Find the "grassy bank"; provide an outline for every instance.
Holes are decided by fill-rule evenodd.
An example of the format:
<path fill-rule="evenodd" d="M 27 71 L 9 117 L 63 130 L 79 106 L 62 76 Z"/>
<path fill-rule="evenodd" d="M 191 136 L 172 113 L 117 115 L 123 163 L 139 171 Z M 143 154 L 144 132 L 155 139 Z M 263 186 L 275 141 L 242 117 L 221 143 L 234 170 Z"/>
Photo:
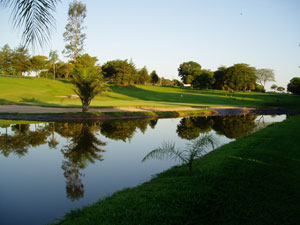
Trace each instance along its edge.
<path fill-rule="evenodd" d="M 158 106 L 171 107 L 194 106 L 222 106 L 255 107 L 277 107 L 293 109 L 295 108 L 300 109 L 300 97 L 291 95 L 274 93 L 256 93 L 244 92 L 231 93 L 223 91 L 211 90 L 194 90 L 185 88 L 171 87 L 163 87 L 138 85 L 129 87 L 111 86 L 111 91 L 103 93 L 95 98 L 92 102 L 91 107 L 105 107 L 128 106 Z M 65 80 L 54 80 L 43 78 L 24 78 L 0 77 L 0 104 L 12 104 L 31 105 L 61 107 L 80 107 L 82 102 L 77 98 L 67 98 L 74 93 L 71 83 Z"/>
<path fill-rule="evenodd" d="M 176 167 L 158 175 L 152 180 L 137 187 L 120 191 L 107 198 L 80 210 L 73 211 L 67 215 L 59 224 L 177 224 L 294 224 L 298 224 L 300 212 L 300 152 L 299 137 L 300 116 L 296 116 L 276 124 L 221 147 L 203 158 L 196 161 L 191 174 L 186 166 Z"/>
<path fill-rule="evenodd" d="M 92 113 L 94 112 L 80 113 L 82 112 L 74 113 L 38 113 L 38 115 L 35 113 L 0 113 L 0 124 L 4 125 L 5 124 L 12 124 L 16 123 L 16 119 L 20 123 L 27 123 L 32 122 L 29 120 L 36 121 L 68 121 L 93 120 L 116 119 L 126 119 L 149 118 L 173 118 L 187 116 L 211 116 L 217 114 L 216 110 L 208 109 L 201 109 L 203 110 L 187 111 L 144 111 L 128 112 L 124 111 L 120 112 L 98 112 Z"/>

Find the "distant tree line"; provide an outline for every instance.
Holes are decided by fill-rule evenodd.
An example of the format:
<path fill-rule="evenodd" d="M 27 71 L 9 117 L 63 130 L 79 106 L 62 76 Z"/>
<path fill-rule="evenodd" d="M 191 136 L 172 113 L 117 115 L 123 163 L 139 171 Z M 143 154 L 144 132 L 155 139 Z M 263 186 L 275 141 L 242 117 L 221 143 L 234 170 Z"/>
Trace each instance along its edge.
<path fill-rule="evenodd" d="M 32 75 L 38 77 L 65 79 L 72 78 L 75 71 L 75 64 L 77 64 L 78 58 L 86 58 L 83 60 L 79 60 L 80 62 L 88 60 L 95 61 L 94 63 L 96 67 L 98 72 L 106 81 L 114 83 L 118 85 L 150 84 L 154 85 L 171 86 L 181 86 L 184 84 L 178 80 L 172 80 L 161 77 L 160 78 L 155 70 L 150 73 L 145 66 L 139 70 L 132 61 L 124 60 L 115 60 L 109 61 L 100 66 L 99 64 L 95 64 L 98 60 L 94 57 L 87 57 L 88 54 L 82 54 L 72 58 L 67 63 L 59 59 L 57 51 L 50 51 L 49 56 L 38 55 L 30 56 L 28 49 L 22 46 L 13 49 L 7 44 L 0 49 L 0 74 L 10 76 L 10 75 L 17 76 Z"/>
<path fill-rule="evenodd" d="M 178 74 L 182 81 L 186 84 L 190 84 L 193 88 L 202 89 L 214 89 L 236 91 L 245 91 L 249 90 L 258 91 L 265 91 L 265 86 L 266 82 L 271 81 L 275 81 L 274 72 L 270 69 L 257 69 L 246 64 L 242 63 L 234 65 L 230 67 L 220 66 L 216 71 L 212 71 L 204 69 L 196 62 L 191 61 L 180 64 L 178 70 Z"/>

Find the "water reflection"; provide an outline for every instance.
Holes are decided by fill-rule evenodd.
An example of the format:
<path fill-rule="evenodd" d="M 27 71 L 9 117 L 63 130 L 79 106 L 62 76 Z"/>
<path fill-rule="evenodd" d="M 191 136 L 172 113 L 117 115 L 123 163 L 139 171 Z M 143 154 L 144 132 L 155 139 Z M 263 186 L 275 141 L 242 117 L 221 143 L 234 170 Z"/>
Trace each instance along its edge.
<path fill-rule="evenodd" d="M 64 175 L 67 180 L 66 190 L 67 194 L 67 198 L 74 200 L 81 199 L 84 195 L 84 187 L 81 178 L 84 174 L 80 171 L 86 168 L 89 162 L 93 164 L 96 160 L 103 161 L 102 153 L 105 151 L 100 148 L 100 146 L 105 146 L 106 144 L 98 139 L 94 134 L 95 125 L 86 124 L 77 124 L 72 137 L 70 144 L 66 146 L 61 150 L 65 159 L 62 163 L 62 168 L 64 172 Z"/>
<path fill-rule="evenodd" d="M 72 123 L 54 122 L 39 124 L 23 124 L 1 125 L 2 131 L 0 138 L 0 154 L 8 157 L 12 154 L 22 157 L 27 154 L 29 148 L 47 144 L 50 149 L 58 149 L 60 137 L 66 138 L 66 143 L 59 147 L 63 157 L 62 165 L 61 166 L 66 182 L 66 188 L 67 198 L 73 200 L 77 200 L 84 197 L 84 185 L 81 179 L 84 175 L 83 171 L 89 163 L 93 163 L 103 160 L 103 151 L 102 147 L 106 146 L 106 143 L 97 138 L 97 133 L 101 133 L 105 137 L 112 140 L 120 140 L 124 142 L 130 142 L 138 130 L 144 134 L 148 128 L 155 129 L 158 119 L 151 119 L 120 120 L 96 122 L 92 123 Z M 180 138 L 190 140 L 196 139 L 202 134 L 206 134 L 213 130 L 219 135 L 223 135 L 231 139 L 235 139 L 262 128 L 268 125 L 264 120 L 264 115 L 257 119 L 258 115 L 242 115 L 240 116 L 206 117 L 192 117 L 182 118 L 178 124 L 176 132 Z"/>
<path fill-rule="evenodd" d="M 60 122 L 32 123 L 24 121 L 6 125 L 0 125 L 0 175 L 1 179 L 0 196 L 0 224 L 30 224 L 34 225 L 50 223 L 56 218 L 60 217 L 70 210 L 86 205 L 126 187 L 132 187 L 149 180 L 154 175 L 178 164 L 169 160 L 150 160 L 145 163 L 140 163 L 148 151 L 155 148 L 165 140 L 173 140 L 179 150 L 184 150 L 184 145 L 205 135 L 213 135 L 217 138 L 220 145 L 232 141 L 228 138 L 237 138 L 267 125 L 272 121 L 284 121 L 285 116 L 272 118 L 250 115 L 244 116 L 220 117 L 196 117 L 164 119 L 145 119 L 106 121 L 99 121 L 91 123 L 74 123 Z M 204 148 L 204 151 L 178 153 L 190 158 L 191 153 L 197 157 L 201 156 L 211 149 Z"/>
<path fill-rule="evenodd" d="M 205 117 L 194 117 L 182 118 L 180 122 L 177 127 L 177 132 L 178 136 L 184 139 L 191 140 L 196 139 L 202 133 L 207 133 L 212 130 L 216 131 L 217 134 L 226 136 L 227 138 L 234 139 L 238 138 L 251 133 L 257 125 L 255 120 L 257 117 L 257 115 L 247 114 L 246 115 L 232 116 L 227 116 Z"/>

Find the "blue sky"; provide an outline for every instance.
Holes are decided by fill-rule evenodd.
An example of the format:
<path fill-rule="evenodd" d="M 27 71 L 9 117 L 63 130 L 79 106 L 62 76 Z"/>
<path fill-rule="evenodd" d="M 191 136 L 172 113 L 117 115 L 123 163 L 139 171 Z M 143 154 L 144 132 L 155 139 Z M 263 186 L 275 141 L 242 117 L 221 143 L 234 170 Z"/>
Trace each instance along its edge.
<path fill-rule="evenodd" d="M 146 65 L 149 71 L 156 70 L 160 76 L 170 79 L 177 78 L 177 68 L 182 62 L 192 60 L 201 64 L 203 68 L 215 70 L 221 65 L 230 66 L 236 63 L 247 63 L 258 68 L 270 68 L 275 70 L 276 83 L 285 87 L 291 78 L 300 75 L 300 9 L 300 0 L 294 0 L 198 0 L 153 0 L 149 1 L 143 0 L 86 0 L 82 2 L 87 5 L 87 17 L 85 21 L 87 38 L 85 42 L 85 51 L 93 56 L 97 56 L 100 64 L 112 59 L 132 59 L 138 68 Z M 59 4 L 55 16 L 57 21 L 56 28 L 52 35 L 51 46 L 34 53 L 48 55 L 49 49 L 59 50 L 62 59 L 64 59 L 61 53 L 64 47 L 63 34 L 67 20 L 67 14 L 69 1 L 64 0 L 62 4 Z M 7 43 L 12 47 L 16 47 L 20 43 L 21 32 L 13 29 L 9 17 L 9 13 L 1 8 L 0 15 L 1 34 L 0 39 L 0 47 Z"/>

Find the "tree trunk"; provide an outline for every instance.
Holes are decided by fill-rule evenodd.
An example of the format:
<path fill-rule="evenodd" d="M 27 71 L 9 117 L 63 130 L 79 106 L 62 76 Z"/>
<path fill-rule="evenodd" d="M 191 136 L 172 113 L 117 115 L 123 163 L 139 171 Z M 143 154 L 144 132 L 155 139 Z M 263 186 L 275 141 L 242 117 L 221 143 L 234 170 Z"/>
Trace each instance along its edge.
<path fill-rule="evenodd" d="M 87 102 L 83 102 L 82 105 L 82 112 L 88 112 L 89 104 Z"/>

